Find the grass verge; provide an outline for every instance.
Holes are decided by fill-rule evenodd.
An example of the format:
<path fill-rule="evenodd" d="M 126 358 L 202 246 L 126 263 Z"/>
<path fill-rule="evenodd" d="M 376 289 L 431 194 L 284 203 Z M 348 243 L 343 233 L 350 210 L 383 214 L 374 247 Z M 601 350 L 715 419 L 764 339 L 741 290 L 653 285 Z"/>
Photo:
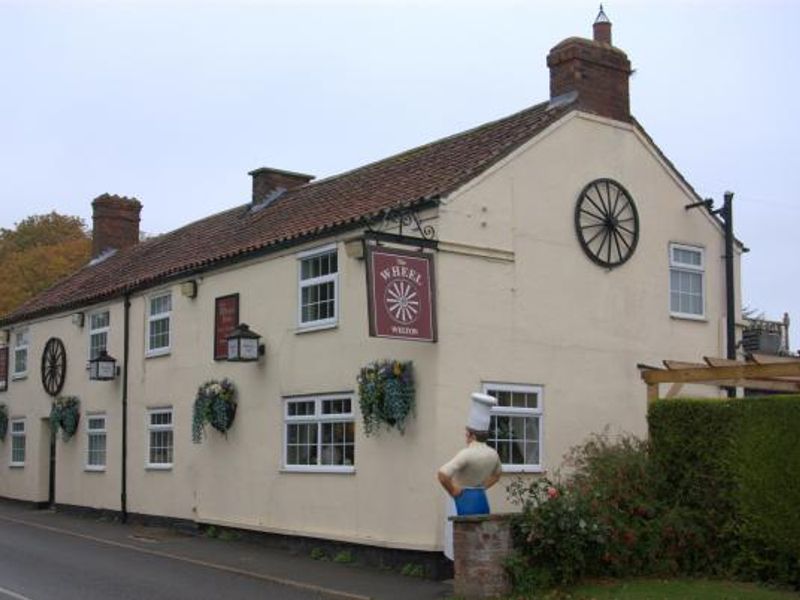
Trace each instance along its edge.
<path fill-rule="evenodd" d="M 566 591 L 553 591 L 543 597 L 547 600 L 791 600 L 799 600 L 800 594 L 787 591 L 780 591 L 753 584 L 724 581 L 677 579 L 668 580 L 632 580 L 620 581 L 614 580 L 586 583 Z"/>

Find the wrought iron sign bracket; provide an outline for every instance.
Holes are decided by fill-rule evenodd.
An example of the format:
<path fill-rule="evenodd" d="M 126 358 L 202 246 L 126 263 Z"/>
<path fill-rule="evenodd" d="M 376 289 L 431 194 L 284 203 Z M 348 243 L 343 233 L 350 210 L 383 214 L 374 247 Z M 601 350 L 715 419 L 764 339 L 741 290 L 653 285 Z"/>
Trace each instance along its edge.
<path fill-rule="evenodd" d="M 412 208 L 393 208 L 384 212 L 380 220 L 371 220 L 363 219 L 363 223 L 366 229 L 364 235 L 364 240 L 373 240 L 379 244 L 382 242 L 395 244 L 415 246 L 421 248 L 437 249 L 436 231 L 432 224 L 423 224 L 417 211 Z M 412 236 L 405 233 L 406 229 L 417 232 L 420 236 Z"/>
<path fill-rule="evenodd" d="M 379 244 L 386 243 L 418 247 L 421 248 L 438 249 L 438 240 L 413 237 L 383 232 L 378 232 L 368 230 L 364 232 L 364 239 L 375 241 Z"/>

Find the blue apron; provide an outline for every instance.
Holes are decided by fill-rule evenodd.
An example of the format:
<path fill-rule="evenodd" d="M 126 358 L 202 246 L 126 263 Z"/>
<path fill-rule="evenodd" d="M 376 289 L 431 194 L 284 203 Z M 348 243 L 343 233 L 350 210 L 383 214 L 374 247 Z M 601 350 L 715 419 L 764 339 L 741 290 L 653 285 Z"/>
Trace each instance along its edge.
<path fill-rule="evenodd" d="M 472 487 L 470 488 L 464 488 L 462 492 L 455 500 L 455 501 L 458 516 L 489 514 L 490 508 L 484 487 Z"/>

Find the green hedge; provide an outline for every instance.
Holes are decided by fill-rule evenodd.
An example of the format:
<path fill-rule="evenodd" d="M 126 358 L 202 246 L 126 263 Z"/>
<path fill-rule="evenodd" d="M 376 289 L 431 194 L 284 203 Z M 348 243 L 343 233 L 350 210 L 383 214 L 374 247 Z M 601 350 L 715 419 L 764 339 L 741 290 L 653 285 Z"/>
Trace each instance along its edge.
<path fill-rule="evenodd" d="M 693 399 L 669 399 L 651 403 L 648 414 L 652 459 L 661 473 L 659 496 L 670 504 L 690 511 L 708 536 L 707 542 L 716 564 L 729 567 L 746 576 L 795 582 L 800 578 L 800 396 L 772 396 L 770 397 L 723 400 Z"/>

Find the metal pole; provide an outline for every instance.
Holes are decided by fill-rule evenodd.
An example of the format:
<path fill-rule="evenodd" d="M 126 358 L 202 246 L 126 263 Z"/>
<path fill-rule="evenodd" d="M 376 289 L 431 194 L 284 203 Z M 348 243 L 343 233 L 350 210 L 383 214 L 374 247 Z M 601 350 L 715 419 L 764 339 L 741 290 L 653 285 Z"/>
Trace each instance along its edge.
<path fill-rule="evenodd" d="M 736 321 L 735 298 L 734 261 L 733 208 L 732 210 L 733 192 L 727 191 L 724 195 L 723 215 L 725 227 L 725 261 L 726 283 L 727 336 L 727 358 L 732 360 L 737 358 L 736 347 Z"/>
<path fill-rule="evenodd" d="M 733 222 L 733 192 L 727 191 L 724 195 L 723 215 L 725 234 L 725 273 L 727 326 L 726 330 L 727 348 L 727 358 L 733 360 L 737 359 L 736 330 L 735 284 L 734 275 L 734 245 Z M 727 396 L 731 398 L 736 396 L 736 388 L 727 388 Z"/>

